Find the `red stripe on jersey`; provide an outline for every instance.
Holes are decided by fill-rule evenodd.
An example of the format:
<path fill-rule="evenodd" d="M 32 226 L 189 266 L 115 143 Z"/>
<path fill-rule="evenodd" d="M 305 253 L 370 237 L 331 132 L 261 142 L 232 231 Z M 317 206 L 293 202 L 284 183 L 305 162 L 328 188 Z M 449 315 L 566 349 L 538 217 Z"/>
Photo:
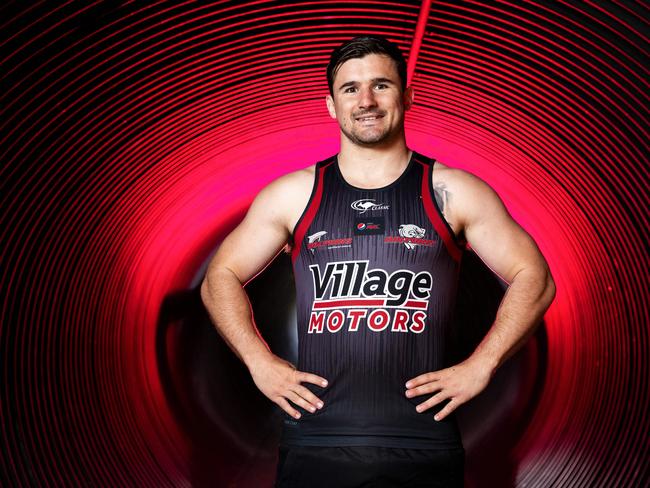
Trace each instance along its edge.
<path fill-rule="evenodd" d="M 313 304 L 313 309 L 321 309 L 343 307 L 357 307 L 361 306 L 370 307 L 380 307 L 385 305 L 385 299 L 343 299 L 341 300 L 335 300 L 315 301 Z"/>
<path fill-rule="evenodd" d="M 430 181 L 431 175 L 428 174 L 429 166 L 418 161 L 421 164 L 423 173 L 422 180 L 422 187 L 421 191 L 425 210 L 436 231 L 441 237 L 451 257 L 457 262 L 461 261 L 462 250 L 456 242 L 445 224 L 442 220 L 444 218 L 433 201 L 433 196 L 430 187 Z"/>
<path fill-rule="evenodd" d="M 313 309 L 345 308 L 350 307 L 385 307 L 387 300 L 385 299 L 336 299 L 332 300 L 327 300 L 315 301 L 313 304 Z M 428 303 L 427 301 L 408 300 L 401 306 L 398 308 L 408 308 L 427 309 Z"/>
<path fill-rule="evenodd" d="M 329 164 L 319 167 L 316 177 L 317 181 L 317 187 L 300 223 L 294 235 L 294 245 L 292 251 L 292 262 L 295 262 L 300 253 L 305 234 L 315 216 L 320 204 L 322 197 L 324 173 Z"/>

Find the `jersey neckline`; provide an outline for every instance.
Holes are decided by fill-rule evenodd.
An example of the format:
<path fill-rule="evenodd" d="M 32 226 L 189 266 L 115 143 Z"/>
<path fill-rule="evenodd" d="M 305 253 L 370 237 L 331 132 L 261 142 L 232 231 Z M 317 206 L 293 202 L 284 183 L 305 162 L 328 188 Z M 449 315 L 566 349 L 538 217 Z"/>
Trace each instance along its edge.
<path fill-rule="evenodd" d="M 415 151 L 411 150 L 411 155 L 408 164 L 401 174 L 392 182 L 382 187 L 374 188 L 363 188 L 357 187 L 349 183 L 343 176 L 339 168 L 338 153 L 334 157 L 334 167 L 337 176 L 344 186 L 353 190 L 361 192 L 372 192 L 386 190 L 396 186 L 403 179 L 413 166 L 416 153 Z"/>

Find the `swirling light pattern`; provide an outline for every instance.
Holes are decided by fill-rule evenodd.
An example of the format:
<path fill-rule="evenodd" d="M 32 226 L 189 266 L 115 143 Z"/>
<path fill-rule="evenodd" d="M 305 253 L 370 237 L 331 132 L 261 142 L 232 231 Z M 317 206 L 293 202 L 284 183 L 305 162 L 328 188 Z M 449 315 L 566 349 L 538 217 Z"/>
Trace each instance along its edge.
<path fill-rule="evenodd" d="M 7 4 L 0 8 L 2 67 L 0 74 L 2 242 L 0 363 L 2 367 L 0 482 L 8 486 L 199 486 L 205 478 L 215 486 L 270 486 L 274 476 L 273 444 L 243 442 L 237 430 L 213 439 L 213 451 L 197 453 L 197 437 L 178 418 L 162 385 L 156 343 L 164 298 L 193 286 L 212 250 L 243 215 L 255 194 L 272 179 L 337 152 L 338 128 L 325 111 L 325 67 L 331 49 L 356 34 L 380 33 L 396 41 L 409 56 L 409 73 L 416 92 L 416 105 L 406 118 L 409 146 L 481 177 L 499 193 L 512 215 L 535 239 L 549 263 L 559 292 L 543 323 L 547 348 L 535 349 L 533 362 L 546 365 L 534 405 L 529 383 L 522 383 L 515 403 L 527 406 L 530 416 L 506 447 L 488 424 L 480 442 L 474 431 L 463 432 L 468 453 L 467 486 L 640 486 L 648 480 L 648 7 L 642 2 L 558 2 L 276 1 L 114 2 Z M 480 462 L 493 447 L 507 448 L 508 473 Z"/>

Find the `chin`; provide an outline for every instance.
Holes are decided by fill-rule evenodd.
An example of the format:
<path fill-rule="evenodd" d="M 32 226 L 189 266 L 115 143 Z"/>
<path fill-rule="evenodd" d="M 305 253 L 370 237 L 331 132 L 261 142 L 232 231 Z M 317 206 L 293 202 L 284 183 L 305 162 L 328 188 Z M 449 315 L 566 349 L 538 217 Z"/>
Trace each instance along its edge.
<path fill-rule="evenodd" d="M 371 145 L 377 145 L 388 142 L 394 137 L 395 133 L 389 131 L 373 136 L 369 136 L 363 137 L 363 135 L 354 134 L 355 140 L 362 144 Z"/>

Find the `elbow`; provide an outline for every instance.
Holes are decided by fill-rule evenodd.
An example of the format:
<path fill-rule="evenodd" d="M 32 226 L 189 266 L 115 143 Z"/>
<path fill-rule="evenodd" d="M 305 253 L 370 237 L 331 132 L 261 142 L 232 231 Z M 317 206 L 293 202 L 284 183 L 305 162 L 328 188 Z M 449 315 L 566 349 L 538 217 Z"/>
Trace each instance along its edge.
<path fill-rule="evenodd" d="M 203 302 L 207 307 L 212 300 L 213 302 L 214 294 L 217 293 L 216 286 L 219 281 L 219 277 L 220 269 L 215 266 L 209 266 L 207 271 L 202 281 L 200 288 L 200 295 Z"/>
<path fill-rule="evenodd" d="M 205 306 L 206 305 L 207 305 L 209 298 L 210 295 L 209 290 L 208 277 L 207 273 L 204 277 L 200 287 L 200 295 L 201 299 Z"/>
<path fill-rule="evenodd" d="M 550 306 L 554 299 L 556 294 L 556 285 L 548 267 L 545 267 L 537 269 L 523 270 L 515 276 L 515 279 L 520 279 L 526 282 L 529 287 L 535 290 L 533 299 L 538 306 L 544 311 Z"/>
<path fill-rule="evenodd" d="M 556 295 L 556 286 L 552 276 L 549 270 L 547 270 L 546 277 L 546 281 L 545 285 L 544 294 L 546 296 L 549 306 L 553 301 Z"/>
<path fill-rule="evenodd" d="M 203 302 L 206 306 L 211 302 L 214 301 L 215 294 L 220 292 L 216 288 L 222 289 L 224 283 L 229 285 L 231 282 L 240 283 L 240 281 L 235 273 L 226 266 L 211 266 L 206 273 L 200 287 L 200 295 Z"/>

